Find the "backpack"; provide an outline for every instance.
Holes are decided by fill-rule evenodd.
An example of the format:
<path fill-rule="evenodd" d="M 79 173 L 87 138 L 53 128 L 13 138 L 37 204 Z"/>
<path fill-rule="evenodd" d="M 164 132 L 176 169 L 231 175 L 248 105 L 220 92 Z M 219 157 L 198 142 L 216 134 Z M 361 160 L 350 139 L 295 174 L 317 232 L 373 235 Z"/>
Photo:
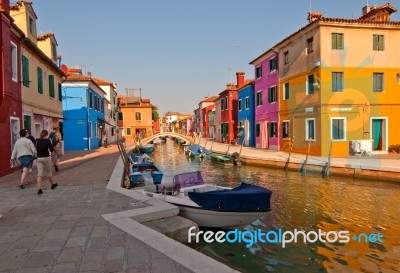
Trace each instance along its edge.
<path fill-rule="evenodd" d="M 57 145 L 59 141 L 54 132 L 51 132 L 49 136 L 50 141 L 51 140 L 53 147 Z"/>

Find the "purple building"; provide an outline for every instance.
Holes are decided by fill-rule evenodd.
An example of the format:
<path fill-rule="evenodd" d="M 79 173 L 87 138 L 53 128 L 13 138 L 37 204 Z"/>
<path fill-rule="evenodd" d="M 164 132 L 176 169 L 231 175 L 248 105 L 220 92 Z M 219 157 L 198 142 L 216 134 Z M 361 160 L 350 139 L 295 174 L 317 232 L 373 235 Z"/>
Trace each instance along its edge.
<path fill-rule="evenodd" d="M 279 86 L 278 63 L 278 54 L 270 50 L 265 52 L 249 63 L 254 65 L 255 71 L 254 91 L 255 95 L 255 123 L 256 143 L 256 147 L 261 148 L 266 148 L 275 150 L 279 150 L 279 100 L 278 93 Z"/>

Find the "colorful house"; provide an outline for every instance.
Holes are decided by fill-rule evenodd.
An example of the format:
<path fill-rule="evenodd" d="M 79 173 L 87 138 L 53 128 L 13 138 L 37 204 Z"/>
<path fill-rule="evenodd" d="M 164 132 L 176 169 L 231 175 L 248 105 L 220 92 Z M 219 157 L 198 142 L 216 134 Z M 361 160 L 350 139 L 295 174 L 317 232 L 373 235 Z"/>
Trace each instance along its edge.
<path fill-rule="evenodd" d="M 102 143 L 102 138 L 105 127 L 105 100 L 106 92 L 92 79 L 91 75 L 84 75 L 80 69 L 70 69 L 67 75 L 67 79 L 62 85 L 62 97 L 64 120 L 64 146 L 65 150 L 90 150 L 98 148 Z"/>
<path fill-rule="evenodd" d="M 218 96 L 213 96 L 211 97 L 207 97 L 202 100 L 199 104 L 200 119 L 199 122 L 199 132 L 201 132 L 202 137 L 208 137 L 208 115 L 207 117 L 208 111 L 212 110 L 215 106 L 214 100 L 215 101 L 216 100 Z"/>
<path fill-rule="evenodd" d="M 254 65 L 255 71 L 255 79 L 254 83 L 255 95 L 255 111 L 256 143 L 256 147 L 261 148 L 267 148 L 275 150 L 279 150 L 280 143 L 279 142 L 280 135 L 279 124 L 279 100 L 278 91 L 279 87 L 278 56 L 274 50 L 268 50 L 249 63 Z"/>
<path fill-rule="evenodd" d="M 374 153 L 386 153 L 390 145 L 400 144 L 400 127 L 399 123 L 400 109 L 400 64 L 400 52 L 398 48 L 400 41 L 400 22 L 390 21 L 390 15 L 397 10 L 389 4 L 379 6 L 365 6 L 361 17 L 356 19 L 324 18 L 321 13 L 313 12 L 309 13 L 309 24 L 281 41 L 266 53 L 271 54 L 275 51 L 279 53 L 279 64 L 280 106 L 279 110 L 281 127 L 280 144 L 282 150 L 288 151 L 291 143 L 295 152 L 317 155 L 328 156 L 331 150 L 333 156 L 346 156 L 353 153 L 353 143 L 363 141 L 363 149 L 372 149 Z"/>
<path fill-rule="evenodd" d="M 255 116 L 254 97 L 255 99 L 254 90 L 254 81 L 250 81 L 238 90 L 238 128 L 239 144 L 243 144 L 245 146 L 255 147 Z"/>
<path fill-rule="evenodd" d="M 132 96 L 124 97 L 126 96 L 118 96 L 117 99 L 119 108 L 118 119 L 118 125 L 119 129 L 124 137 L 131 139 L 141 139 L 153 135 L 152 126 L 152 118 L 153 108 L 150 102 L 150 99 L 145 99 L 140 97 Z"/>
<path fill-rule="evenodd" d="M 37 17 L 31 2 L 23 1 L 19 1 L 15 4 L 10 6 L 10 14 L 18 28 L 24 33 L 24 37 L 21 48 L 21 57 L 22 69 L 19 80 L 21 84 L 23 120 L 23 127 L 29 130 L 34 137 L 39 137 L 41 131 L 44 129 L 51 131 L 53 126 L 59 126 L 61 134 L 63 131 L 63 118 L 62 103 L 61 84 L 65 79 L 65 75 L 59 67 L 57 52 L 57 43 L 54 33 L 47 33 L 40 36 L 37 35 L 36 24 Z"/>
<path fill-rule="evenodd" d="M 19 137 L 19 132 L 21 128 L 22 107 L 21 100 L 21 87 L 20 83 L 21 77 L 21 39 L 25 34 L 12 22 L 13 20 L 10 14 L 10 6 L 8 0 L 0 2 L 0 36 L 1 34 L 0 44 L 2 56 L 1 61 L 1 66 L 0 85 L 2 88 L 0 92 L 0 137 L 2 141 L 0 143 L 0 150 L 2 154 L 0 158 L 0 176 L 6 175 L 12 171 L 9 160 L 15 143 Z"/>

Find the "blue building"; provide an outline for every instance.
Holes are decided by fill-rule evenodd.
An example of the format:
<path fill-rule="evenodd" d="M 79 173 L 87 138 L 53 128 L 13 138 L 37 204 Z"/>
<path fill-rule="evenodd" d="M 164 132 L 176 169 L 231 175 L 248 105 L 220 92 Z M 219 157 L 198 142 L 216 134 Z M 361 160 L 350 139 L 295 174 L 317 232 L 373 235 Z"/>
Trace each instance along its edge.
<path fill-rule="evenodd" d="M 90 75 L 83 75 L 80 69 L 71 69 L 67 74 L 67 79 L 62 85 L 62 98 L 64 122 L 64 150 L 91 150 L 100 147 L 102 142 L 103 131 L 105 127 L 105 97 L 106 93 L 95 82 Z"/>
<path fill-rule="evenodd" d="M 255 101 L 254 94 L 254 80 L 246 82 L 246 84 L 238 90 L 238 131 L 239 145 L 244 141 L 244 146 L 255 147 L 255 106 L 254 99 Z"/>

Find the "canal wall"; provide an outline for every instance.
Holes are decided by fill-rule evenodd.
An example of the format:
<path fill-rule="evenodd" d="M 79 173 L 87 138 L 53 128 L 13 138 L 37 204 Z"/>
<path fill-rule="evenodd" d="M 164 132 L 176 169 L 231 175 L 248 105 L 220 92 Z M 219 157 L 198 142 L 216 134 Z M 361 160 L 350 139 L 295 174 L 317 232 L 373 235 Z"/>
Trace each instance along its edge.
<path fill-rule="evenodd" d="M 328 158 L 312 156 L 307 157 L 301 154 L 292 154 L 288 163 L 287 163 L 289 155 L 288 153 L 250 147 L 242 147 L 238 145 L 231 145 L 207 141 L 203 138 L 199 144 L 205 146 L 214 153 L 224 154 L 228 153 L 230 155 L 235 152 L 241 153 L 240 159 L 242 164 L 272 168 L 284 171 L 286 166 L 288 171 L 303 172 L 311 174 L 325 176 L 327 171 L 328 162 Z M 400 160 L 394 159 L 383 159 L 376 155 L 371 156 L 331 158 L 329 173 L 330 176 L 345 177 L 357 179 L 396 182 L 400 182 Z"/>

